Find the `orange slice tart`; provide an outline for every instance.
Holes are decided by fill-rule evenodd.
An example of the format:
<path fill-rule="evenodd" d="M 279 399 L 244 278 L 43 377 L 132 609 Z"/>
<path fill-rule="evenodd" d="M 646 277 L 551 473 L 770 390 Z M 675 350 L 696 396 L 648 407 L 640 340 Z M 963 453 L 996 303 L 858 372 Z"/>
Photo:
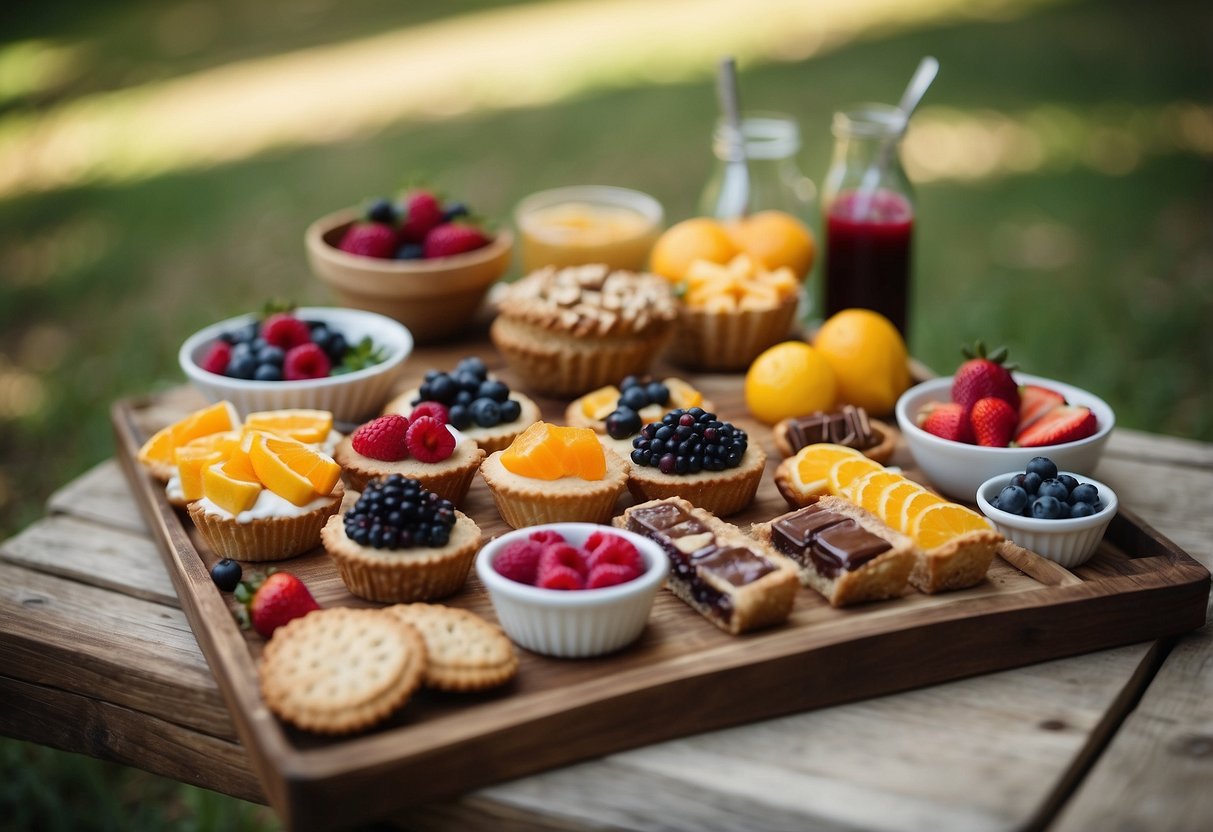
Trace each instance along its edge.
<path fill-rule="evenodd" d="M 237 412 L 231 402 L 222 401 L 193 412 L 179 420 L 159 430 L 150 437 L 137 452 L 137 459 L 156 478 L 166 482 L 176 473 L 175 450 L 203 436 L 239 429 L 241 423 Z"/>
<path fill-rule="evenodd" d="M 480 466 L 480 473 L 489 487 L 502 518 L 514 528 L 550 522 L 578 521 L 604 523 L 613 515 L 615 504 L 627 481 L 627 465 L 621 457 L 601 445 L 596 434 L 588 428 L 562 427 L 538 421 L 525 430 L 506 449 L 492 453 Z"/>
<path fill-rule="evenodd" d="M 244 428 L 262 431 L 309 444 L 317 444 L 325 442 L 333 428 L 333 414 L 328 411 L 308 409 L 285 409 L 283 410 L 254 412 L 248 414 L 244 421 Z"/>
<path fill-rule="evenodd" d="M 793 455 L 782 460 L 775 470 L 775 484 L 791 507 L 800 507 L 808 504 L 819 496 L 830 492 L 829 472 L 836 463 L 848 459 L 863 458 L 860 451 L 843 445 L 827 443 L 820 443 L 806 446 Z"/>

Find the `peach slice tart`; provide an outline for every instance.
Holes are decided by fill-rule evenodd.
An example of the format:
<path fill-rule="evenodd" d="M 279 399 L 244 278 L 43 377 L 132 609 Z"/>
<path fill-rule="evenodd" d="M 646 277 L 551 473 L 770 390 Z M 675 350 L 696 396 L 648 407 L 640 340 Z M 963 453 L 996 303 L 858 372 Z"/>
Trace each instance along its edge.
<path fill-rule="evenodd" d="M 606 523 L 613 514 L 615 503 L 627 484 L 627 465 L 621 457 L 603 447 L 595 433 L 587 428 L 558 426 L 538 421 L 516 438 L 505 450 L 494 452 L 481 464 L 480 473 L 490 489 L 502 518 L 513 528 L 547 523 L 576 521 Z"/>

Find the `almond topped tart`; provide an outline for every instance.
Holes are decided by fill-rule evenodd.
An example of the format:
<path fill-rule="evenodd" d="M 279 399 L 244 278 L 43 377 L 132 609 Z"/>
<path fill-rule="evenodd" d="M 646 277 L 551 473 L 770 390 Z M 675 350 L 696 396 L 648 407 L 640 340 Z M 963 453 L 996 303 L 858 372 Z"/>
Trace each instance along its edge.
<path fill-rule="evenodd" d="M 337 446 L 334 456 L 343 469 L 345 478 L 353 489 L 362 490 L 371 479 L 396 474 L 419 481 L 428 490 L 458 505 L 464 501 L 476 471 L 487 453 L 475 442 L 444 422 L 445 414 L 441 409 L 418 406 L 410 418 L 399 414 L 383 415 L 360 426 Z"/>
<path fill-rule="evenodd" d="M 421 385 L 398 396 L 386 405 L 384 413 L 411 416 L 416 408 L 425 408 L 425 415 L 436 415 L 440 410 L 445 421 L 488 453 L 505 448 L 524 430 L 539 419 L 540 411 L 535 402 L 489 374 L 483 360 L 471 355 L 461 360 L 451 373 L 433 369 L 427 372 Z"/>
<path fill-rule="evenodd" d="M 462 587 L 483 538 L 475 521 L 455 509 L 453 503 L 426 489 L 418 480 L 394 474 L 369 481 L 354 506 L 342 515 L 331 516 L 321 532 L 322 543 L 350 592 L 364 599 L 388 603 L 427 601 L 450 596 Z"/>
<path fill-rule="evenodd" d="M 633 439 L 627 487 L 638 500 L 651 500 L 680 497 L 721 517 L 741 511 L 753 501 L 765 466 L 766 455 L 757 444 L 750 443 L 745 431 L 697 406 L 686 410 L 673 410 L 665 414 L 660 421 L 645 425 Z"/>
<path fill-rule="evenodd" d="M 502 518 L 513 528 L 556 522 L 576 522 L 607 523 L 613 515 L 618 498 L 627 487 L 628 465 L 619 455 L 603 447 L 595 433 L 587 428 L 563 427 L 537 421 L 506 449 L 492 454 L 481 464 L 480 473 L 490 490 Z"/>
<path fill-rule="evenodd" d="M 667 281 L 655 275 L 610 269 L 603 263 L 562 268 L 548 267 L 532 273 L 506 288 L 490 330 L 491 339 L 525 387 L 552 396 L 576 396 L 611 383 L 626 376 L 643 374 L 670 340 L 678 312 L 672 289 Z"/>

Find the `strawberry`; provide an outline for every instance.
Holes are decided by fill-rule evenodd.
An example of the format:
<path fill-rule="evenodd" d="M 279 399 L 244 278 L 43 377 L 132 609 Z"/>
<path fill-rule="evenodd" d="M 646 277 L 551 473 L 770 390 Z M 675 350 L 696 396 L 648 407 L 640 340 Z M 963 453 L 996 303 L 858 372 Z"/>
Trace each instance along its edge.
<path fill-rule="evenodd" d="M 256 576 L 252 580 L 239 584 L 234 595 L 243 605 L 238 615 L 243 626 L 251 625 L 256 632 L 268 639 L 277 628 L 320 607 L 306 586 L 295 575 L 285 572 L 271 572 L 266 577 Z"/>
<path fill-rule="evenodd" d="M 933 402 L 924 407 L 917 417 L 918 425 L 927 432 L 948 440 L 973 444 L 974 438 L 966 409 L 954 402 L 943 403 Z"/>
<path fill-rule="evenodd" d="M 971 349 L 966 347 L 963 352 L 969 359 L 960 366 L 954 375 L 951 392 L 952 401 L 960 405 L 967 413 L 978 400 L 991 396 L 1004 400 L 1018 412 L 1020 404 L 1018 386 L 1011 374 L 1012 365 L 1003 365 L 1007 355 L 1007 348 L 999 348 L 987 355 L 984 344 L 980 340 Z"/>
<path fill-rule="evenodd" d="M 443 210 L 440 202 L 434 194 L 425 190 L 418 190 L 410 193 L 404 200 L 401 211 L 402 223 L 400 229 L 400 237 L 404 242 L 422 243 L 430 231 L 443 222 Z"/>
<path fill-rule="evenodd" d="M 406 441 L 409 453 L 418 460 L 424 463 L 433 463 L 440 462 L 450 457 L 456 446 L 455 438 L 442 422 L 430 416 L 421 416 L 413 418 L 407 430 Z"/>
<path fill-rule="evenodd" d="M 1004 400 L 994 397 L 987 397 L 976 401 L 969 416 L 976 444 L 989 447 L 1007 447 L 1015 434 L 1019 413 Z"/>
<path fill-rule="evenodd" d="M 1065 404 L 1065 397 L 1060 393 L 1040 385 L 1028 384 L 1020 387 L 1020 402 L 1018 431 L 1022 432 L 1055 408 Z"/>
<path fill-rule="evenodd" d="M 215 340 L 209 347 L 199 363 L 200 367 L 209 372 L 222 375 L 226 371 L 232 355 L 232 347 L 223 340 Z"/>
<path fill-rule="evenodd" d="M 352 254 L 377 258 L 393 258 L 397 245 L 397 235 L 390 225 L 374 222 L 355 222 L 347 230 L 338 244 L 340 250 Z"/>
<path fill-rule="evenodd" d="M 351 436 L 351 445 L 354 451 L 366 457 L 383 461 L 399 461 L 408 458 L 407 432 L 410 424 L 407 418 L 399 414 L 387 414 L 372 420 L 358 427 Z"/>
<path fill-rule="evenodd" d="M 482 230 L 474 226 L 453 222 L 439 225 L 431 230 L 425 237 L 424 246 L 424 254 L 426 258 L 444 257 L 475 250 L 487 244 L 489 239 Z"/>
<path fill-rule="evenodd" d="M 493 567 L 500 574 L 507 578 L 525 584 L 534 585 L 537 579 L 539 560 L 544 548 L 542 543 L 532 540 L 518 540 L 505 547 L 493 560 Z"/>
<path fill-rule="evenodd" d="M 1079 440 L 1093 435 L 1098 427 L 1095 415 L 1085 406 L 1063 405 L 1053 409 L 1025 430 L 1021 430 L 1015 438 L 1016 444 L 1022 447 L 1037 447 L 1057 444 Z"/>
<path fill-rule="evenodd" d="M 288 350 L 283 361 L 283 378 L 288 381 L 324 378 L 329 376 L 332 366 L 331 360 L 325 351 L 317 344 L 309 342 L 294 347 Z"/>
<path fill-rule="evenodd" d="M 289 313 L 275 313 L 266 318 L 261 326 L 260 335 L 269 344 L 287 350 L 312 341 L 311 331 L 307 324 Z"/>

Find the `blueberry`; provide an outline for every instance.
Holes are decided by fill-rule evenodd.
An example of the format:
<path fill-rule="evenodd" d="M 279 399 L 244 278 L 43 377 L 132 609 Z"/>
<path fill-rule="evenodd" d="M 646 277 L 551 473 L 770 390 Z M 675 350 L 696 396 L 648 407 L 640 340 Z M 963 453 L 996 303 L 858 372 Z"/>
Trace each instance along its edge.
<path fill-rule="evenodd" d="M 634 411 L 639 411 L 650 404 L 650 400 L 645 387 L 638 383 L 623 390 L 619 399 L 619 405 L 626 407 Z"/>
<path fill-rule="evenodd" d="M 232 334 L 234 344 L 239 343 L 246 343 L 250 342 L 257 337 L 259 330 L 259 325 L 255 322 L 251 322 L 234 331 Z"/>
<path fill-rule="evenodd" d="M 327 352 L 331 343 L 333 332 L 324 324 L 320 323 L 311 328 L 311 337 L 313 342 Z"/>
<path fill-rule="evenodd" d="M 1025 490 L 1021 487 L 1014 485 L 1009 485 L 1003 488 L 997 498 L 997 507 L 1004 511 L 1016 514 L 1019 514 L 1029 502 L 1028 496 Z"/>
<path fill-rule="evenodd" d="M 630 375 L 622 379 L 619 390 L 624 391 L 641 383 L 639 378 L 634 375 Z"/>
<path fill-rule="evenodd" d="M 451 220 L 469 215 L 469 209 L 464 203 L 458 202 L 453 202 L 447 204 L 443 213 L 443 222 L 450 222 Z"/>
<path fill-rule="evenodd" d="M 1030 472 L 1025 474 L 1022 485 L 1026 493 L 1030 495 L 1036 495 L 1043 479 L 1040 475 L 1034 472 Z"/>
<path fill-rule="evenodd" d="M 641 418 L 635 410 L 624 406 L 621 406 L 606 417 L 606 430 L 609 436 L 614 439 L 623 439 L 637 433 L 641 427 Z"/>
<path fill-rule="evenodd" d="M 1070 507 L 1070 518 L 1077 518 L 1091 516 L 1095 514 L 1095 509 L 1090 503 L 1082 502 L 1075 502 Z"/>
<path fill-rule="evenodd" d="M 1062 502 L 1067 502 L 1070 496 L 1070 492 L 1063 482 L 1055 478 L 1042 480 L 1037 492 L 1039 497 L 1050 496 Z"/>
<path fill-rule="evenodd" d="M 1092 505 L 1094 507 L 1098 501 L 1099 496 L 1097 487 L 1089 483 L 1081 483 L 1074 488 L 1070 495 L 1072 503 L 1084 503 Z"/>
<path fill-rule="evenodd" d="M 449 407 L 448 415 L 449 423 L 458 430 L 464 430 L 471 426 L 472 422 L 472 417 L 469 408 L 463 404 L 454 404 Z"/>
<path fill-rule="evenodd" d="M 646 392 L 651 403 L 658 405 L 663 407 L 668 404 L 670 393 L 668 387 L 660 381 L 652 381 L 646 387 Z"/>
<path fill-rule="evenodd" d="M 480 383 L 478 387 L 477 398 L 489 398 L 499 403 L 505 402 L 509 397 L 510 391 L 508 386 L 502 382 L 497 380 L 487 380 Z"/>
<path fill-rule="evenodd" d="M 500 405 L 492 399 L 483 396 L 473 401 L 470 407 L 470 411 L 472 418 L 477 425 L 483 427 L 493 427 L 500 423 L 501 419 Z"/>
<path fill-rule="evenodd" d="M 455 404 L 461 404 L 465 406 L 470 406 L 472 402 L 476 397 L 475 392 L 467 390 L 460 390 L 455 394 L 454 401 Z"/>
<path fill-rule="evenodd" d="M 516 400 L 507 398 L 506 400 L 500 403 L 500 414 L 502 423 L 507 423 L 515 421 L 521 417 L 521 404 Z"/>
<path fill-rule="evenodd" d="M 257 363 L 255 358 L 250 352 L 246 352 L 238 357 L 233 356 L 228 365 L 226 371 L 226 375 L 234 378 L 243 379 L 252 379 L 257 367 Z"/>
<path fill-rule="evenodd" d="M 422 244 L 413 242 L 407 242 L 400 245 L 394 253 L 394 259 L 399 260 L 415 260 L 424 259 L 424 248 Z"/>
<path fill-rule="evenodd" d="M 326 354 L 335 362 L 340 362 L 344 357 L 348 349 L 348 341 L 342 333 L 337 331 L 331 331 L 330 339 L 325 350 Z"/>
<path fill-rule="evenodd" d="M 262 337 L 258 336 L 248 342 L 250 350 L 256 355 L 268 345 L 268 342 Z"/>
<path fill-rule="evenodd" d="M 465 390 L 476 393 L 484 379 L 480 374 L 466 370 L 458 370 L 450 376 L 458 389 Z"/>
<path fill-rule="evenodd" d="M 435 369 L 431 369 L 426 372 L 424 376 L 424 382 L 431 382 L 436 378 L 444 374 L 440 371 Z"/>
<path fill-rule="evenodd" d="M 281 367 L 285 357 L 285 351 L 280 347 L 268 345 L 260 349 L 256 354 L 256 359 L 259 364 L 268 364 Z"/>
<path fill-rule="evenodd" d="M 397 219 L 397 214 L 395 205 L 389 200 L 384 198 L 378 198 L 369 203 L 366 210 L 366 217 L 369 221 L 374 222 L 390 224 L 395 223 Z"/>
<path fill-rule="evenodd" d="M 1057 467 L 1053 461 L 1047 457 L 1039 456 L 1030 460 L 1025 470 L 1028 473 L 1035 473 L 1039 475 L 1042 480 L 1046 480 L 1056 478 L 1058 473 Z"/>
<path fill-rule="evenodd" d="M 1054 497 L 1050 496 L 1040 496 L 1035 499 L 1032 504 L 1032 517 L 1039 519 L 1058 519 L 1061 515 L 1061 509 L 1062 503 Z"/>
<path fill-rule="evenodd" d="M 214 583 L 222 592 L 233 592 L 239 584 L 242 576 L 242 568 L 239 562 L 225 557 L 212 566 L 210 574 Z"/>
<path fill-rule="evenodd" d="M 1073 491 L 1074 488 L 1079 484 L 1076 478 L 1068 474 L 1059 474 L 1056 478 L 1066 486 L 1068 493 Z"/>
<path fill-rule="evenodd" d="M 283 380 L 283 372 L 281 366 L 270 363 L 261 363 L 256 365 L 253 375 L 253 379 L 257 381 L 279 381 Z"/>
<path fill-rule="evenodd" d="M 430 382 L 428 392 L 431 400 L 438 402 L 445 405 L 449 405 L 454 402 L 457 389 L 456 382 L 449 375 L 442 375 Z"/>
<path fill-rule="evenodd" d="M 480 380 L 484 380 L 487 375 L 487 368 L 483 361 L 479 357 L 473 356 L 469 356 L 459 361 L 456 367 L 456 372 L 467 372 L 475 376 Z"/>

